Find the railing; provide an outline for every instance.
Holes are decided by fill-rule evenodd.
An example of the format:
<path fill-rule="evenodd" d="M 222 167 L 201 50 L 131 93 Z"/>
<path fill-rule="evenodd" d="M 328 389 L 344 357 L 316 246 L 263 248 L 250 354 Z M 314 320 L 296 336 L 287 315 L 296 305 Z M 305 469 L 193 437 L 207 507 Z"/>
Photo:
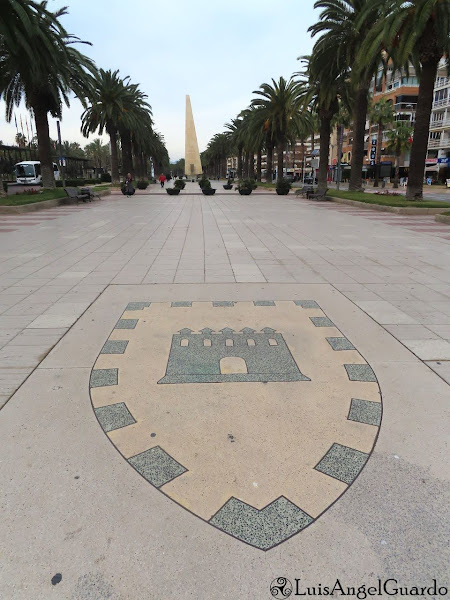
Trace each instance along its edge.
<path fill-rule="evenodd" d="M 445 87 L 450 84 L 450 78 L 448 77 L 439 77 L 436 79 L 435 88 Z"/>
<path fill-rule="evenodd" d="M 450 138 L 446 137 L 438 140 L 429 140 L 428 148 L 430 149 L 443 148 L 450 148 Z"/>
<path fill-rule="evenodd" d="M 436 108 L 448 106 L 450 105 L 450 95 L 449 97 L 438 100 L 433 102 L 433 108 Z"/>
<path fill-rule="evenodd" d="M 417 104 L 418 103 L 414 103 L 402 102 L 394 105 L 394 109 L 397 111 L 403 110 L 414 111 L 416 110 Z"/>
<path fill-rule="evenodd" d="M 442 128 L 450 127 L 450 118 L 445 118 L 447 119 L 436 120 L 432 120 L 430 123 L 430 130 L 434 130 Z"/>

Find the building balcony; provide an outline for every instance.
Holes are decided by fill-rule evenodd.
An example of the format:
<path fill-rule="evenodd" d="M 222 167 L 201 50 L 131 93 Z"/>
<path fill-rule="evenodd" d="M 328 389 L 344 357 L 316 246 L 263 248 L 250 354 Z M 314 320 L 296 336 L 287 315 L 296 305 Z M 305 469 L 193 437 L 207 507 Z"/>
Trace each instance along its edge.
<path fill-rule="evenodd" d="M 412 112 L 416 111 L 417 105 L 417 103 L 400 102 L 394 105 L 394 109 L 396 112 L 403 111 L 410 111 Z"/>
<path fill-rule="evenodd" d="M 439 77 L 436 79 L 435 88 L 436 89 L 438 89 L 446 87 L 450 85 L 450 77 Z"/>
<path fill-rule="evenodd" d="M 431 121 L 430 124 L 430 130 L 434 130 L 441 129 L 450 128 L 450 116 L 449 118 Z"/>
<path fill-rule="evenodd" d="M 450 106 L 450 96 L 446 97 L 448 98 L 444 98 L 433 102 L 433 108 L 440 108 L 448 106 Z"/>
<path fill-rule="evenodd" d="M 433 149 L 450 148 L 450 138 L 449 139 L 448 137 L 437 140 L 434 139 L 429 141 L 428 147 L 429 149 Z"/>

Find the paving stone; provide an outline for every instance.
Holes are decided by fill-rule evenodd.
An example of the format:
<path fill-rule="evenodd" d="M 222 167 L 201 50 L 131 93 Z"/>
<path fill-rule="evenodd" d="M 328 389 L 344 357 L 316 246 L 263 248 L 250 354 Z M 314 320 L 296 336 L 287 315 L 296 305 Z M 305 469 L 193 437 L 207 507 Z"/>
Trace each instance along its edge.
<path fill-rule="evenodd" d="M 106 406 L 94 409 L 96 415 L 101 425 L 105 432 L 109 432 L 136 423 L 135 420 L 129 411 L 125 403 L 121 402 L 116 404 Z"/>
<path fill-rule="evenodd" d="M 232 301 L 213 301 L 213 306 L 216 307 L 232 307 L 234 306 L 234 302 Z"/>
<path fill-rule="evenodd" d="M 303 529 L 312 522 L 313 518 L 287 499 L 281 497 L 260 511 L 236 498 L 232 497 L 209 521 L 214 526 L 255 547 L 263 550 L 267 550 L 280 543 Z"/>
<path fill-rule="evenodd" d="M 142 310 L 147 307 L 151 306 L 151 302 L 132 302 L 127 305 L 127 306 L 125 310 L 130 311 L 138 310 Z"/>
<path fill-rule="evenodd" d="M 375 374 L 370 366 L 366 364 L 345 364 L 344 366 L 347 372 L 350 381 L 373 382 L 377 382 Z"/>
<path fill-rule="evenodd" d="M 335 327 L 334 323 L 328 318 L 326 317 L 310 317 L 310 319 L 315 326 L 318 327 Z"/>
<path fill-rule="evenodd" d="M 316 301 L 308 300 L 295 300 L 294 303 L 298 306 L 300 306 L 305 309 L 320 308 L 320 307 Z"/>
<path fill-rule="evenodd" d="M 350 485 L 358 475 L 368 459 L 369 455 L 358 450 L 334 443 L 315 468 L 317 470 Z"/>
<path fill-rule="evenodd" d="M 171 307 L 190 307 L 192 306 L 192 302 L 190 301 L 177 301 L 171 303 Z"/>
<path fill-rule="evenodd" d="M 275 306 L 275 302 L 271 300 L 264 300 L 262 301 L 255 301 L 253 302 L 254 306 Z"/>
<path fill-rule="evenodd" d="M 181 474 L 185 473 L 187 469 L 175 460 L 160 447 L 157 446 L 128 459 L 131 465 L 135 467 L 138 472 L 148 481 L 153 485 L 158 488 L 162 486 Z"/>
<path fill-rule="evenodd" d="M 90 388 L 108 386 L 113 386 L 118 384 L 118 371 L 117 367 L 112 369 L 101 369 L 93 370 L 91 374 L 90 381 Z"/>
<path fill-rule="evenodd" d="M 350 409 L 348 416 L 348 420 L 376 426 L 380 426 L 381 422 L 382 408 L 381 403 L 360 399 L 356 399 L 352 398 Z"/>
<path fill-rule="evenodd" d="M 124 354 L 129 341 L 121 340 L 108 340 L 104 345 L 100 353 L 101 354 Z"/>
<path fill-rule="evenodd" d="M 332 349 L 336 351 L 351 350 L 355 350 L 355 348 L 351 342 L 347 339 L 344 337 L 333 337 L 329 338 L 326 338 Z"/>
<path fill-rule="evenodd" d="M 138 323 L 138 319 L 119 319 L 119 320 L 116 324 L 115 329 L 134 329 Z"/>

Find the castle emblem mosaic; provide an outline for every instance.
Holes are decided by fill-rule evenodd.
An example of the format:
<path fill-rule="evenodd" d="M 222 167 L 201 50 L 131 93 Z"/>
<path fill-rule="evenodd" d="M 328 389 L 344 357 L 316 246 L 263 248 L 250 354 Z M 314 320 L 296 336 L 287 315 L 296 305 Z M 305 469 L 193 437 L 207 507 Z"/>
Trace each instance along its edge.
<path fill-rule="evenodd" d="M 376 375 L 352 343 L 327 316 L 316 301 L 307 299 L 291 301 L 217 302 L 189 302 L 156 303 L 136 301 L 129 304 L 100 351 L 90 379 L 92 404 L 99 424 L 124 458 L 149 484 L 220 531 L 263 551 L 271 549 L 309 526 L 348 489 L 366 465 L 375 444 L 382 416 L 381 397 Z"/>

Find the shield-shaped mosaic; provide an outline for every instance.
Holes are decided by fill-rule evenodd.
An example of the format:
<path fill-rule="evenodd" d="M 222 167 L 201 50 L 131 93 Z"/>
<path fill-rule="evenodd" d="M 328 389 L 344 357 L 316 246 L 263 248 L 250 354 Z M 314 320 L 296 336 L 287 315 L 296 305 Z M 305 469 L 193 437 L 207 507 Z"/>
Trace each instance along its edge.
<path fill-rule="evenodd" d="M 360 353 L 312 299 L 294 301 L 130 303 L 101 350 L 90 379 L 92 404 L 100 425 L 128 463 L 154 487 L 214 527 L 262 551 L 272 548 L 308 527 L 348 489 L 365 466 L 375 444 L 382 415 L 381 396 L 375 374 Z"/>

